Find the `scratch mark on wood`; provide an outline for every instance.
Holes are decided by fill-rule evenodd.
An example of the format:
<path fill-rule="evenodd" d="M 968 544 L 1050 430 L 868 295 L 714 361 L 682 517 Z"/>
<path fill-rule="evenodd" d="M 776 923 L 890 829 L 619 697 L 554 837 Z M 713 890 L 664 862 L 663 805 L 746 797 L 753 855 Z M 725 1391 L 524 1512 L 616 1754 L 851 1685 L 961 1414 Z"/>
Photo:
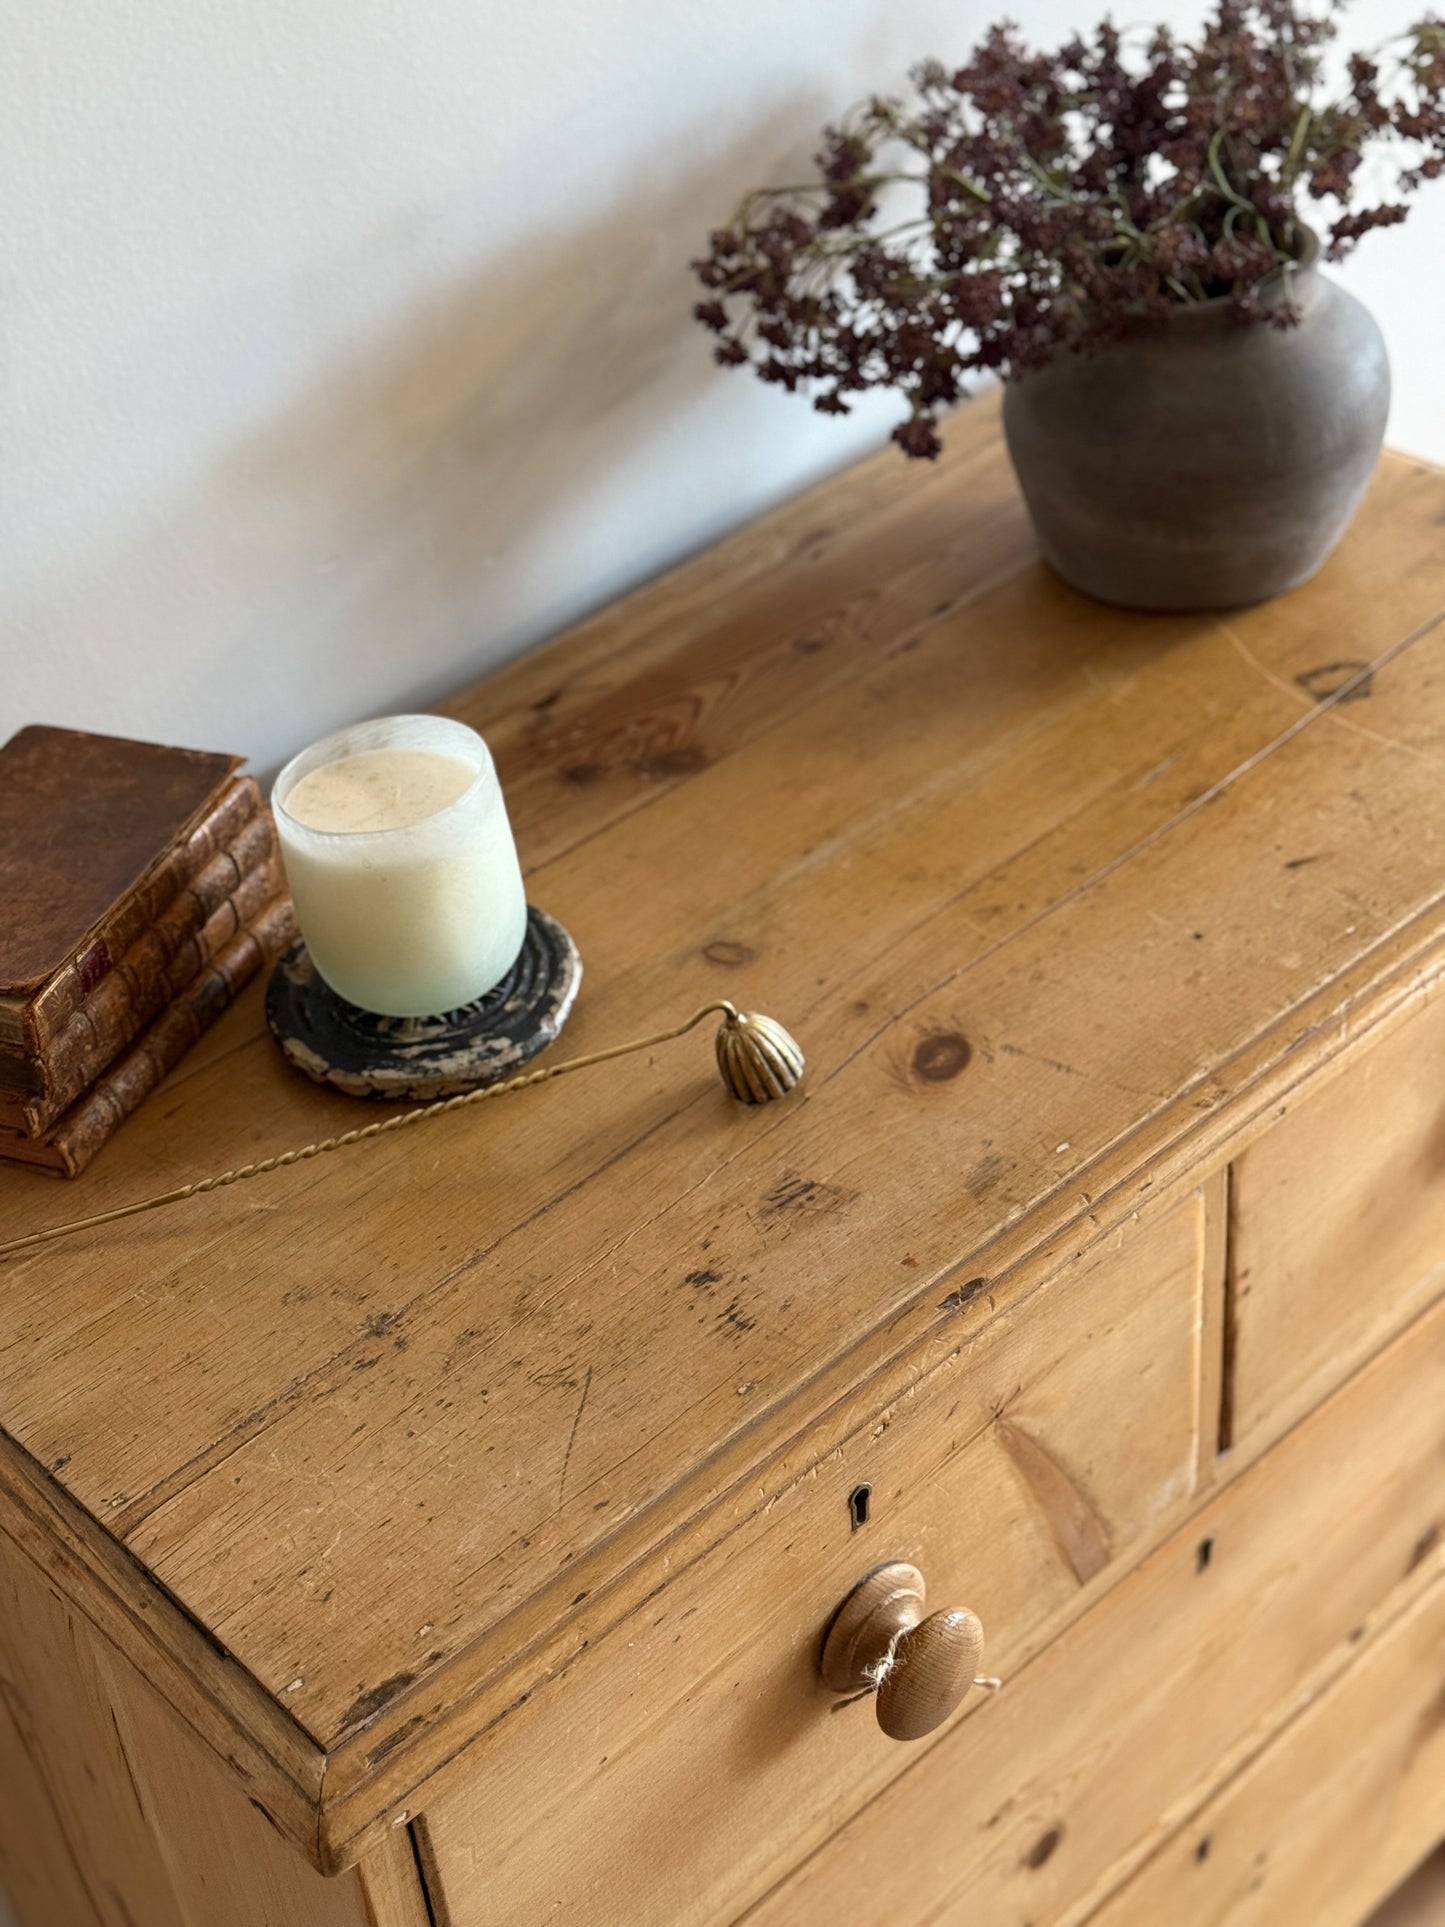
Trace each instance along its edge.
<path fill-rule="evenodd" d="M 1015 1422 L 1001 1416 L 997 1422 L 998 1435 L 1081 1586 L 1107 1564 L 1111 1550 L 1106 1525 L 1085 1493 L 1046 1449 Z"/>
<path fill-rule="evenodd" d="M 366 1755 L 366 1763 L 370 1766 L 376 1766 L 398 1747 L 419 1727 L 425 1724 L 424 1716 L 416 1715 L 398 1727 L 395 1731 L 379 1742 L 377 1746 Z"/>
<path fill-rule="evenodd" d="M 975 1163 L 965 1175 L 963 1182 L 965 1190 L 973 1197 L 981 1200 L 1004 1179 L 1010 1168 L 1008 1159 L 998 1152 L 988 1152 Z"/>
<path fill-rule="evenodd" d="M 955 1312 L 961 1311 L 979 1295 L 986 1288 L 987 1280 L 983 1277 L 975 1277 L 954 1288 L 939 1302 L 938 1309 L 942 1311 Z"/>
<path fill-rule="evenodd" d="M 835 1188 L 821 1185 L 817 1181 L 787 1172 L 764 1197 L 763 1208 L 765 1215 L 778 1216 L 803 1208 L 811 1203 L 837 1198 L 839 1194 Z"/>
<path fill-rule="evenodd" d="M 566 1480 L 571 1457 L 582 1415 L 589 1395 L 593 1376 L 593 1367 L 589 1366 L 586 1372 L 580 1398 L 569 1436 L 562 1466 L 558 1498 L 560 1503 L 565 1491 Z"/>
<path fill-rule="evenodd" d="M 844 1209 L 856 1201 L 858 1193 L 786 1170 L 763 1196 L 755 1213 L 749 1212 L 749 1219 L 756 1230 L 786 1236 L 800 1223 L 819 1215 Z"/>
<path fill-rule="evenodd" d="M 340 1729 L 343 1733 L 352 1727 L 369 1723 L 395 1698 L 414 1682 L 415 1674 L 408 1670 L 393 1675 L 359 1695 L 340 1721 Z"/>
<path fill-rule="evenodd" d="M 149 1822 L 150 1818 L 146 1808 L 113 1705 L 109 1705 L 108 1709 L 117 1747 L 120 1755 L 135 1803 L 137 1812 Z"/>
<path fill-rule="evenodd" d="M 1344 659 L 1320 665 L 1295 676 L 1296 683 L 1318 703 L 1333 697 L 1343 704 L 1367 699 L 1373 694 L 1373 671 L 1370 664 L 1361 659 Z"/>

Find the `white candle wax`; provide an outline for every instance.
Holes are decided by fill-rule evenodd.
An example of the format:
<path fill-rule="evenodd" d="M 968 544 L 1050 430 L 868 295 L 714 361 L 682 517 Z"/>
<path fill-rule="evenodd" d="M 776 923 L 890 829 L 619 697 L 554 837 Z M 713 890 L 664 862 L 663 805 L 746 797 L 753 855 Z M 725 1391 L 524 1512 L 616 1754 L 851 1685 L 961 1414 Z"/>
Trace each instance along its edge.
<path fill-rule="evenodd" d="M 428 1016 L 473 1001 L 497 984 L 516 959 L 525 930 L 526 898 L 501 791 L 486 744 L 471 729 L 447 719 L 421 716 L 384 719 L 338 733 L 298 755 L 278 777 L 272 800 L 297 919 L 317 970 L 339 995 L 366 1010 L 399 1017 Z"/>

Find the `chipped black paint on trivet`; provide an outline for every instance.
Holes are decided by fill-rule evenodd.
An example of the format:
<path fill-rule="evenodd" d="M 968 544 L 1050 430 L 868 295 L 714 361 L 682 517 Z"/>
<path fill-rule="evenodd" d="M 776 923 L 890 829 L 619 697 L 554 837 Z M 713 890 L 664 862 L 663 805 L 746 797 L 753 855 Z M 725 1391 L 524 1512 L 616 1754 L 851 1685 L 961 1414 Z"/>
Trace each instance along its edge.
<path fill-rule="evenodd" d="M 570 935 L 556 920 L 529 904 L 525 936 L 519 956 L 506 977 L 484 997 L 453 1012 L 417 1019 L 387 1017 L 366 1012 L 340 998 L 317 973 L 303 941 L 295 944 L 282 956 L 271 978 L 266 997 L 267 1022 L 290 1063 L 310 1078 L 351 1095 L 389 1100 L 437 1099 L 509 1078 L 557 1038 L 570 1012 L 583 974 L 580 955 Z"/>

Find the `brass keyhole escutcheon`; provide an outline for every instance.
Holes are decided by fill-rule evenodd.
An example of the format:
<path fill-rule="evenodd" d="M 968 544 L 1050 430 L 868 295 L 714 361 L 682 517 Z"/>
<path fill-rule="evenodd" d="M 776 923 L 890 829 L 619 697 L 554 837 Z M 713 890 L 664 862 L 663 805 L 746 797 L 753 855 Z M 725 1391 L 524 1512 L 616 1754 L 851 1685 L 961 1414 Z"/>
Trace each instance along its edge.
<path fill-rule="evenodd" d="M 951 1716 L 975 1684 L 992 1688 L 999 1682 L 978 1675 L 983 1653 L 983 1629 L 977 1617 L 966 1608 L 948 1608 L 926 1615 L 926 1586 L 921 1572 L 906 1561 L 892 1561 L 867 1574 L 844 1600 L 828 1629 L 820 1661 L 821 1678 L 835 1693 L 852 1696 L 873 1690 L 878 1724 L 886 1736 L 903 1742 L 924 1737 Z"/>

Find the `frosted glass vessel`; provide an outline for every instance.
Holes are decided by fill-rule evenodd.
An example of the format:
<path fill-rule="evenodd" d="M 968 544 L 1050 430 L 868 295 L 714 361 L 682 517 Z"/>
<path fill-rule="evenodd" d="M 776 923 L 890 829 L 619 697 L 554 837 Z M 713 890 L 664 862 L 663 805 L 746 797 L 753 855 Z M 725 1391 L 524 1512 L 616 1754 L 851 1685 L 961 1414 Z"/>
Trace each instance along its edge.
<path fill-rule="evenodd" d="M 520 951 L 527 920 L 524 887 L 500 785 L 484 739 L 459 722 L 433 716 L 403 716 L 372 721 L 338 732 L 303 751 L 284 768 L 273 789 L 272 802 L 297 919 L 316 968 L 333 991 L 364 1010 L 396 1017 L 423 1017 L 454 1009 L 481 997 L 504 977 Z"/>

